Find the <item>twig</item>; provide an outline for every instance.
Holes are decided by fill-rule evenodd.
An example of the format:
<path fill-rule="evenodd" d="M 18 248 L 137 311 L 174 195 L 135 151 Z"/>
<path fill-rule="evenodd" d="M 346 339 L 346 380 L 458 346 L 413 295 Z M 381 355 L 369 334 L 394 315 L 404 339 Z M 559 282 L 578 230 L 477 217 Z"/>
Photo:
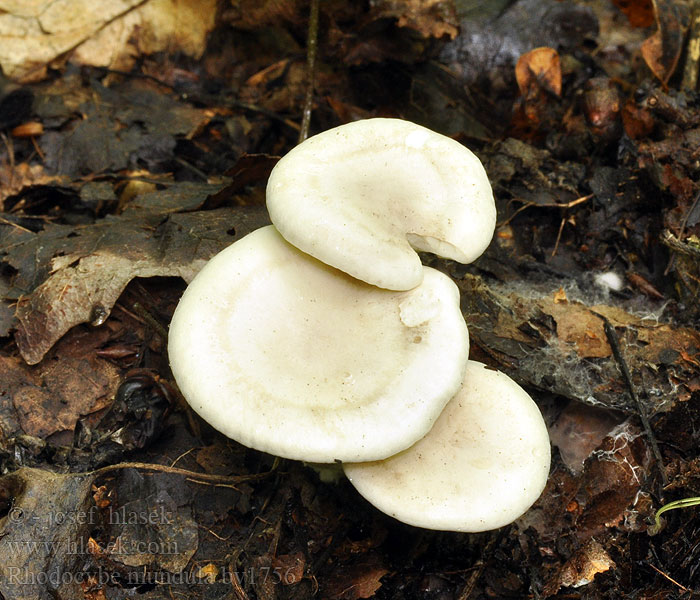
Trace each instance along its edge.
<path fill-rule="evenodd" d="M 168 341 L 168 333 L 164 326 L 144 307 L 138 302 L 134 302 L 132 306 L 133 310 L 160 336 L 164 343 Z"/>
<path fill-rule="evenodd" d="M 692 214 L 697 206 L 700 199 L 700 191 L 698 191 L 692 204 L 685 214 L 680 227 L 677 240 L 681 240 L 685 231 L 690 214 Z M 668 264 L 664 272 L 665 277 L 669 273 L 674 263 L 675 255 L 672 255 L 669 260 Z"/>
<path fill-rule="evenodd" d="M 577 198 L 567 203 L 563 204 L 551 202 L 545 203 L 539 203 L 528 201 L 522 206 L 516 210 L 513 214 L 504 221 L 497 224 L 497 227 L 501 227 L 508 224 L 521 212 L 531 207 L 546 208 L 553 208 L 568 209 L 587 201 L 594 197 L 595 194 L 589 194 Z M 523 201 L 516 198 L 512 201 Z"/>
<path fill-rule="evenodd" d="M 495 549 L 497 542 L 499 542 L 502 536 L 502 532 L 492 532 L 487 542 L 473 568 L 474 569 L 469 577 L 460 594 L 457 600 L 468 600 L 471 596 L 474 589 Z"/>
<path fill-rule="evenodd" d="M 558 250 L 559 245 L 563 231 L 566 221 L 566 217 L 562 217 L 558 231 L 554 247 L 551 254 L 551 258 L 555 256 Z"/>
<path fill-rule="evenodd" d="M 179 475 L 201 482 L 216 484 L 233 484 L 264 479 L 274 472 L 275 466 L 269 471 L 262 473 L 247 475 L 227 476 L 194 472 L 189 470 L 152 463 L 128 462 L 105 466 L 89 473 L 97 477 L 115 471 L 130 468 L 160 472 Z"/>
<path fill-rule="evenodd" d="M 614 328 L 610 322 L 605 316 L 594 311 L 590 311 L 603 321 L 605 333 L 613 353 L 613 355 L 623 376 L 629 392 L 634 402 L 637 413 L 641 421 L 644 430 L 649 442 L 664 486 L 668 483 L 665 471 L 663 458 L 652 430 L 650 423 L 634 386 L 628 366 L 622 354 L 618 338 Z"/>
<path fill-rule="evenodd" d="M 175 156 L 175 162 L 182 166 L 184 168 L 190 171 L 196 175 L 205 182 L 207 182 L 209 178 L 207 174 L 193 165 L 181 158 Z"/>
<path fill-rule="evenodd" d="M 318 42 L 318 30 L 319 10 L 320 0 L 311 0 L 308 31 L 307 46 L 307 85 L 301 126 L 298 141 L 300 143 L 307 139 L 309 132 L 315 84 L 315 70 Z"/>
<path fill-rule="evenodd" d="M 680 241 L 668 230 L 664 230 L 661 235 L 661 240 L 663 244 L 678 252 L 692 257 L 696 259 L 700 259 L 700 249 Z"/>
<path fill-rule="evenodd" d="M 18 224 L 3 217 L 0 217 L 0 223 L 4 223 L 5 224 L 16 228 L 22 231 L 29 233 L 33 233 L 32 231 L 26 228 L 25 228 Z"/>
<path fill-rule="evenodd" d="M 690 590 L 682 585 L 678 582 L 652 564 L 648 562 L 647 563 L 650 567 L 669 581 L 677 586 L 684 592 L 689 592 Z"/>
<path fill-rule="evenodd" d="M 0 136 L 6 148 L 9 162 L 10 171 L 10 175 L 8 185 L 9 189 L 14 185 L 15 167 L 15 159 L 14 146 L 11 137 L 7 136 L 3 131 Z"/>
<path fill-rule="evenodd" d="M 698 71 L 700 60 L 700 1 L 696 0 L 691 4 L 691 23 L 689 28 L 686 59 L 681 88 L 692 92 L 697 89 L 698 77 Z"/>

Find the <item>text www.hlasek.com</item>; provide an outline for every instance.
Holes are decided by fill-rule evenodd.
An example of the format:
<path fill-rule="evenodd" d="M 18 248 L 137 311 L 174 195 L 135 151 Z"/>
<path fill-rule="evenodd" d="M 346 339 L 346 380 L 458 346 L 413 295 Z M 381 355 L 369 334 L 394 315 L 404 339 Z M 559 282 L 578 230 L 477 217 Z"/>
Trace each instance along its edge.
<path fill-rule="evenodd" d="M 42 552 L 52 555 L 60 551 L 70 555 L 86 554 L 90 552 L 89 544 L 82 539 L 75 541 L 35 540 L 6 540 L 5 545 L 10 553 L 14 555 L 21 555 L 27 552 Z M 105 547 L 101 547 L 102 552 L 112 555 L 174 555 L 179 554 L 177 542 L 147 541 L 131 540 L 127 542 L 120 540 L 110 543 Z"/>

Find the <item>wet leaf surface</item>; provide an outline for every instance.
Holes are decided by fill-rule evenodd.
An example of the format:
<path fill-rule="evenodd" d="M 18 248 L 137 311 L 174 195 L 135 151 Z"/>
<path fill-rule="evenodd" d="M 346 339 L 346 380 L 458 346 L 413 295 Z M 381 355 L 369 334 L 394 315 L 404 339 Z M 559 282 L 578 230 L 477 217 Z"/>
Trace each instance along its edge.
<path fill-rule="evenodd" d="M 99 326 L 107 318 L 113 305 L 128 283 L 135 277 L 178 276 L 188 282 L 209 258 L 233 240 L 266 223 L 267 218 L 260 210 L 234 213 L 231 209 L 168 215 L 168 195 L 157 194 L 155 208 L 148 198 L 143 198 L 145 209 L 133 218 L 127 210 L 122 217 L 108 217 L 77 229 L 65 226 L 52 226 L 34 234 L 7 226 L 6 261 L 18 271 L 7 297 L 17 297 L 17 342 L 24 359 L 31 364 L 37 363 L 60 337 L 75 325 L 88 322 Z M 221 189 L 204 186 L 186 191 L 181 188 L 176 198 L 181 207 L 187 197 L 201 204 L 210 192 Z"/>

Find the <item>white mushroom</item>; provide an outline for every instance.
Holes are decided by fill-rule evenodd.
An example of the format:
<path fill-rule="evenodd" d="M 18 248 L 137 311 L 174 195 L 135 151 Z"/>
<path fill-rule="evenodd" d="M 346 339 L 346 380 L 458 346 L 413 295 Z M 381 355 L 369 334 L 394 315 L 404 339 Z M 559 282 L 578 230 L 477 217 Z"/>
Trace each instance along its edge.
<path fill-rule="evenodd" d="M 449 403 L 429 433 L 409 449 L 382 461 L 344 465 L 345 473 L 360 494 L 382 511 L 406 523 L 431 529 L 472 532 L 494 529 L 510 523 L 523 514 L 541 494 L 547 479 L 550 463 L 550 446 L 546 427 L 537 406 L 521 388 L 505 374 L 488 369 L 480 363 L 469 361 L 462 388 Z"/>
<path fill-rule="evenodd" d="M 250 447 L 284 457 L 319 462 L 381 459 L 406 448 L 425 435 L 460 385 L 468 357 L 468 333 L 460 311 L 458 289 L 449 278 L 430 268 L 423 268 L 423 284 L 407 292 L 383 290 L 357 280 L 306 255 L 284 241 L 273 226 L 255 231 L 215 256 L 188 286 L 173 316 L 168 342 L 172 371 L 183 394 L 195 411 L 219 431 Z"/>
<path fill-rule="evenodd" d="M 310 255 L 359 279 L 386 289 L 407 290 L 419 284 L 424 276 L 420 261 L 414 249 L 427 251 L 465 263 L 475 260 L 488 246 L 495 228 L 496 212 L 490 185 L 484 169 L 476 156 L 460 143 L 416 124 L 398 119 L 375 118 L 350 123 L 311 137 L 290 151 L 273 169 L 267 188 L 267 205 L 273 223 L 289 242 Z"/>

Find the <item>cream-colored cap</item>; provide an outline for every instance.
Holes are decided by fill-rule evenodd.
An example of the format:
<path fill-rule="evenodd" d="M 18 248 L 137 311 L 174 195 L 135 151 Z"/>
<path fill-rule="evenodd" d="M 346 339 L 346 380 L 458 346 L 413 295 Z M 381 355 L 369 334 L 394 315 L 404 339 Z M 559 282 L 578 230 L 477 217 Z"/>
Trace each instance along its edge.
<path fill-rule="evenodd" d="M 423 267 L 423 284 L 407 292 L 395 292 L 368 285 L 322 263 L 289 245 L 271 225 L 249 234 L 213 258 L 188 286 L 173 316 L 169 337 L 169 353 L 172 371 L 183 394 L 193 409 L 216 429 L 247 446 L 287 458 L 318 462 L 377 460 L 406 448 L 426 434 L 461 383 L 468 357 L 468 332 L 460 310 L 458 289 L 448 277 L 432 269 Z"/>
<path fill-rule="evenodd" d="M 273 169 L 267 188 L 267 205 L 273 223 L 288 242 L 310 255 L 359 279 L 386 289 L 407 290 L 419 284 L 424 276 L 420 261 L 414 249 L 426 251 L 464 263 L 471 262 L 483 253 L 492 238 L 496 221 L 496 211 L 490 184 L 480 160 L 467 148 L 454 140 L 413 123 L 398 119 L 373 118 L 350 123 L 311 137 L 290 151 Z"/>
<path fill-rule="evenodd" d="M 409 449 L 382 461 L 344 464 L 346 475 L 362 496 L 382 511 L 405 523 L 430 529 L 473 532 L 495 529 L 514 521 L 532 505 L 544 489 L 550 467 L 550 445 L 547 430 L 539 410 L 528 394 L 505 374 L 489 369 L 479 362 L 469 361 L 463 384 L 459 392 L 449 403 L 429 433 Z"/>

